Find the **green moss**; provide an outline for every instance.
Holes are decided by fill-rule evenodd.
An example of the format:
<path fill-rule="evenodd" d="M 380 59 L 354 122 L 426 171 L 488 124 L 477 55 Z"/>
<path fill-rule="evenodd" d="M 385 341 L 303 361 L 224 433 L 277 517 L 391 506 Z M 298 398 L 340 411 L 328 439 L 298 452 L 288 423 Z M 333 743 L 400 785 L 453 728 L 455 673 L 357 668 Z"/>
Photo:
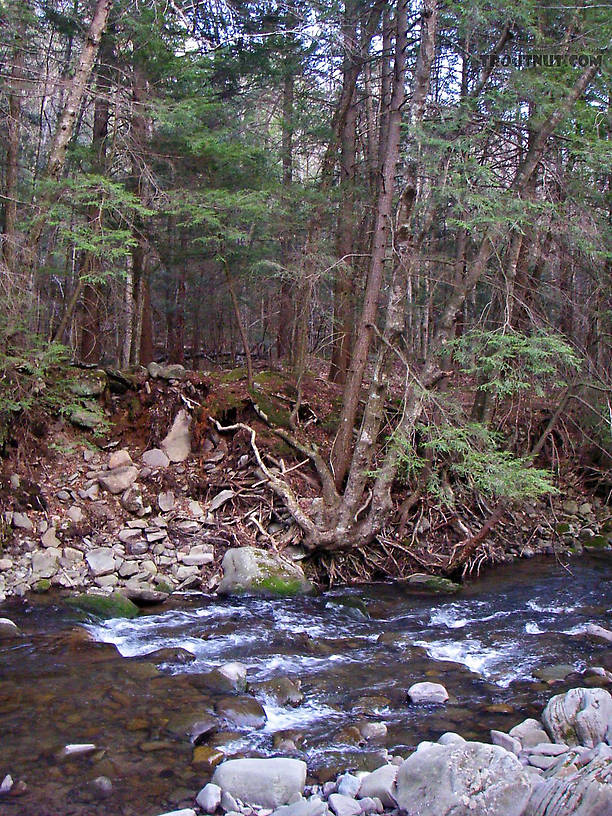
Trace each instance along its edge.
<path fill-rule="evenodd" d="M 350 596 L 342 597 L 327 598 L 327 605 L 336 605 L 345 607 L 357 611 L 364 617 L 369 618 L 370 616 L 366 603 L 360 598 Z"/>
<path fill-rule="evenodd" d="M 561 522 L 556 525 L 556 530 L 557 534 L 562 535 L 568 533 L 570 530 L 570 525 L 566 522 Z"/>
<path fill-rule="evenodd" d="M 218 375 L 217 376 L 218 382 L 223 383 L 228 383 L 237 382 L 246 378 L 247 374 L 245 367 L 240 367 L 223 373 Z"/>
<path fill-rule="evenodd" d="M 255 399 L 259 407 L 266 415 L 272 424 L 281 427 L 289 428 L 290 413 L 288 409 L 271 400 L 269 397 L 261 393 L 257 393 Z"/>
<path fill-rule="evenodd" d="M 51 583 L 49 579 L 41 579 L 34 585 L 33 591 L 37 593 L 45 593 L 49 591 L 51 587 Z"/>
<path fill-rule="evenodd" d="M 284 577 L 281 575 L 270 575 L 254 582 L 252 588 L 262 591 L 266 594 L 277 597 L 292 596 L 305 593 L 305 584 L 300 579 Z"/>
<path fill-rule="evenodd" d="M 158 591 L 170 594 L 173 592 L 173 587 L 169 583 L 162 579 L 158 579 L 156 582 L 156 588 Z"/>
<path fill-rule="evenodd" d="M 83 594 L 66 599 L 65 603 L 81 611 L 103 618 L 112 618 L 116 617 L 129 618 L 135 618 L 139 613 L 139 608 L 132 602 L 119 593 L 114 593 L 109 596 L 96 595 L 92 594 Z"/>
<path fill-rule="evenodd" d="M 461 585 L 454 582 L 446 578 L 438 576 L 423 574 L 415 574 L 406 579 L 410 588 L 416 591 L 422 590 L 430 593 L 439 594 L 455 594 L 461 590 Z"/>
<path fill-rule="evenodd" d="M 601 549 L 599 548 L 607 548 L 608 544 L 607 537 L 603 535 L 594 535 L 582 541 L 585 547 Z"/>

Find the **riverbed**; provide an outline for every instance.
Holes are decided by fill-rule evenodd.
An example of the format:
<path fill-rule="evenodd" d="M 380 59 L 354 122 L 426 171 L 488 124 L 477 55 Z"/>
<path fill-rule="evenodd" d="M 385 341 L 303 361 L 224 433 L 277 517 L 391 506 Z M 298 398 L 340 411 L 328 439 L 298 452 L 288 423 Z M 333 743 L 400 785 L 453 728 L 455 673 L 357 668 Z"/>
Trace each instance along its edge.
<path fill-rule="evenodd" d="M 452 729 L 467 738 L 489 741 L 489 729 L 507 730 L 527 716 L 538 716 L 550 695 L 584 683 L 580 673 L 595 665 L 612 669 L 610 644 L 584 635 L 584 627 L 592 622 L 610 629 L 612 622 L 612 560 L 608 552 L 562 564 L 551 558 L 526 561 L 493 570 L 466 585 L 458 596 L 420 596 L 402 584 L 384 583 L 337 590 L 314 597 L 274 600 L 187 595 L 145 612 L 135 619 L 82 623 L 53 596 L 0 607 L 0 615 L 12 618 L 25 635 L 0 646 L 0 781 L 7 772 L 28 787 L 20 796 L 0 800 L 0 813 L 24 816 L 112 814 L 118 816 L 150 816 L 189 802 L 210 776 L 210 770 L 194 761 L 194 748 L 186 734 L 191 721 L 218 719 L 218 725 L 204 743 L 228 756 L 271 756 L 282 738 L 291 740 L 314 780 L 326 781 L 340 768 L 371 769 L 382 763 L 383 753 L 406 755 L 420 742 Z M 251 697 L 213 689 L 207 679 L 209 671 L 231 660 L 247 666 L 249 684 L 265 713 L 265 723 L 257 723 Z M 443 706 L 410 705 L 406 693 L 411 684 L 424 680 L 443 683 L 451 699 Z M 304 699 L 298 706 L 279 702 L 261 684 L 282 676 L 300 683 Z M 365 720 L 385 724 L 387 735 L 365 742 L 355 728 Z M 563 664 L 567 678 L 551 686 L 537 678 L 541 670 Z M 87 756 L 61 758 L 62 747 L 74 743 L 93 743 L 96 747 Z M 106 775 L 114 785 L 109 797 L 100 802 L 90 781 Z M 230 725 L 219 716 L 233 706 L 247 714 Z"/>

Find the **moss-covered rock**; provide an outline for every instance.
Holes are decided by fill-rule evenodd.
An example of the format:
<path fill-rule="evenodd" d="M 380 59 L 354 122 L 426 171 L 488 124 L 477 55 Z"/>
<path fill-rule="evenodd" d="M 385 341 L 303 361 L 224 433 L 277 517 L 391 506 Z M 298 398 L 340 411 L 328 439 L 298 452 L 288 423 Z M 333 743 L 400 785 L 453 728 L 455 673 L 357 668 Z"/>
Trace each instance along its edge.
<path fill-rule="evenodd" d="M 128 618 L 135 618 L 139 613 L 139 608 L 131 601 L 119 593 L 114 593 L 110 595 L 83 594 L 65 599 L 66 604 L 83 612 L 88 613 L 101 618 L 115 618 L 119 617 Z"/>
<path fill-rule="evenodd" d="M 408 577 L 407 582 L 410 588 L 416 591 L 422 591 L 433 594 L 455 594 L 461 590 L 461 585 L 454 582 L 449 579 L 438 576 L 421 573 L 416 573 Z"/>
<path fill-rule="evenodd" d="M 309 593 L 313 588 L 298 565 L 284 560 L 277 555 L 258 548 L 249 547 L 231 549 L 226 552 L 222 563 L 224 575 L 218 589 L 219 594 L 225 595 L 240 594 L 258 595 L 268 597 L 281 597 Z"/>

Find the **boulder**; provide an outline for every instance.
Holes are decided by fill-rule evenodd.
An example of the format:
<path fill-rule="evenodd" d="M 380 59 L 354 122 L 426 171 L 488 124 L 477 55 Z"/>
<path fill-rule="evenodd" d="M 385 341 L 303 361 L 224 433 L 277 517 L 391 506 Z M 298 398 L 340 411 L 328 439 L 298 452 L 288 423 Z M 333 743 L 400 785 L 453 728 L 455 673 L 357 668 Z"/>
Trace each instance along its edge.
<path fill-rule="evenodd" d="M 428 594 L 455 594 L 461 590 L 461 585 L 454 582 L 449 579 L 438 576 L 421 573 L 415 573 L 407 578 L 406 582 L 411 589 L 415 591 L 421 591 Z"/>
<path fill-rule="evenodd" d="M 544 774 L 544 780 L 533 790 L 523 816 L 609 816 L 612 812 L 612 752 L 606 745 L 598 745 L 588 756 L 584 754 L 576 760 L 556 765 Z"/>
<path fill-rule="evenodd" d="M 129 452 L 127 449 L 120 449 L 110 454 L 109 461 L 109 468 L 112 470 L 122 467 L 134 465 Z"/>
<path fill-rule="evenodd" d="M 75 395 L 81 397 L 97 397 L 103 393 L 107 384 L 107 380 L 105 372 L 101 370 L 94 370 L 68 383 L 69 390 Z"/>
<path fill-rule="evenodd" d="M 221 698 L 216 702 L 215 709 L 218 715 L 223 718 L 230 724 L 238 728 L 258 729 L 264 726 L 267 720 L 265 711 L 259 702 L 254 698 L 247 695 L 239 695 L 241 696 L 225 697 Z"/>
<path fill-rule="evenodd" d="M 169 380 L 173 379 L 182 380 L 186 377 L 187 373 L 185 367 L 180 364 L 159 364 L 155 362 L 150 362 L 147 367 L 148 372 L 151 377 Z"/>
<path fill-rule="evenodd" d="M 120 617 L 131 618 L 135 617 L 139 614 L 139 610 L 136 605 L 119 593 L 114 593 L 110 595 L 88 594 L 83 594 L 65 599 L 65 603 L 80 610 L 97 616 L 103 618 L 113 618 Z"/>
<path fill-rule="evenodd" d="M 18 637 L 20 634 L 20 630 L 18 626 L 11 620 L 7 618 L 0 618 L 0 640 Z"/>
<path fill-rule="evenodd" d="M 243 594 L 270 596 L 280 596 L 302 594 L 312 591 L 312 585 L 307 580 L 301 568 L 294 563 L 287 562 L 274 554 L 258 548 L 250 547 L 229 549 L 225 554 L 222 563 L 224 576 L 217 590 L 220 595 Z"/>
<path fill-rule="evenodd" d="M 422 746 L 400 765 L 396 781 L 395 796 L 398 806 L 412 816 L 503 816 L 521 816 L 529 798 L 533 784 L 532 774 L 526 771 L 516 757 L 502 748 L 477 742 L 466 742 L 447 745 L 432 743 Z"/>
<path fill-rule="evenodd" d="M 408 690 L 408 695 L 411 701 L 416 704 L 423 703 L 445 703 L 449 698 L 448 692 L 443 685 L 437 683 L 427 682 L 419 682 L 411 686 Z"/>
<path fill-rule="evenodd" d="M 265 697 L 273 700 L 278 704 L 282 706 L 296 706 L 301 704 L 304 699 L 304 695 L 300 688 L 301 683 L 299 679 L 293 680 L 286 676 L 281 675 L 258 683 L 251 686 L 252 690 Z"/>
<path fill-rule="evenodd" d="M 88 410 L 84 408 L 78 408 L 71 413 L 69 418 L 71 423 L 78 427 L 80 427 L 88 430 L 92 430 L 98 427 L 104 423 L 104 418 L 98 411 L 92 410 Z"/>
<path fill-rule="evenodd" d="M 546 742 L 550 741 L 540 722 L 532 718 L 528 718 L 512 728 L 509 732 L 510 736 L 514 737 L 521 742 L 522 748 L 526 748 Z"/>
<path fill-rule="evenodd" d="M 495 730 L 491 730 L 490 733 L 492 744 L 497 745 L 518 756 L 522 748 L 522 745 L 519 739 L 503 732 Z"/>
<path fill-rule="evenodd" d="M 554 742 L 592 747 L 605 740 L 608 733 L 612 734 L 612 697 L 608 691 L 598 688 L 577 688 L 551 698 L 543 713 L 542 718 L 545 727 Z"/>
<path fill-rule="evenodd" d="M 138 476 L 138 469 L 134 466 L 129 465 L 116 468 L 110 471 L 102 473 L 98 476 L 98 481 L 101 487 L 114 495 L 125 492 L 135 482 Z"/>
<path fill-rule="evenodd" d="M 51 578 L 57 573 L 59 566 L 59 559 L 61 552 L 56 548 L 51 547 L 44 551 L 39 551 L 34 553 L 32 557 L 32 572 L 35 579 L 47 578 Z"/>
<path fill-rule="evenodd" d="M 20 512 L 14 512 L 12 515 L 12 526 L 18 529 L 23 529 L 29 531 L 33 531 L 33 524 L 29 518 L 24 514 Z"/>
<path fill-rule="evenodd" d="M 398 772 L 398 766 L 394 765 L 384 765 L 363 777 L 358 794 L 359 798 L 379 798 L 385 807 L 395 808 L 397 805 L 395 797 L 395 783 Z"/>
<path fill-rule="evenodd" d="M 85 556 L 86 561 L 93 576 L 101 576 L 110 574 L 114 572 L 116 567 L 114 554 L 112 548 L 100 547 L 87 552 Z"/>
<path fill-rule="evenodd" d="M 357 777 L 349 773 L 346 773 L 338 777 L 337 782 L 337 792 L 342 795 L 353 798 L 358 794 L 361 784 L 361 780 Z"/>
<path fill-rule="evenodd" d="M 191 452 L 191 434 L 190 430 L 191 422 L 191 418 L 185 410 L 181 408 L 176 416 L 169 432 L 161 443 L 161 447 L 171 462 L 181 462 L 185 460 Z"/>
<path fill-rule="evenodd" d="M 247 682 L 247 667 L 243 664 L 239 662 L 229 662 L 222 665 L 218 668 L 218 672 L 228 679 L 233 689 L 237 691 L 243 692 L 246 690 Z"/>
<path fill-rule="evenodd" d="M 152 469 L 162 469 L 167 468 L 170 462 L 164 451 L 158 448 L 154 448 L 148 450 L 143 453 L 141 458 L 144 465 Z"/>
<path fill-rule="evenodd" d="M 215 769 L 212 781 L 224 791 L 248 804 L 258 804 L 267 808 L 275 808 L 290 803 L 295 796 L 303 793 L 306 777 L 307 767 L 305 762 L 289 758 L 272 758 L 268 759 L 247 758 L 226 761 Z"/>

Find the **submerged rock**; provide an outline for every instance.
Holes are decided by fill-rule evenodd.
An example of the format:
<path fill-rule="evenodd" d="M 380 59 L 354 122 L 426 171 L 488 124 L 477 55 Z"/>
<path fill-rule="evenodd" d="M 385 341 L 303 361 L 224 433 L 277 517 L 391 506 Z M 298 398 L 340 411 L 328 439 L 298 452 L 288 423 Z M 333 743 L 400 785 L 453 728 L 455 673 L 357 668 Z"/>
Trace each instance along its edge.
<path fill-rule="evenodd" d="M 443 577 L 421 573 L 415 573 L 407 578 L 406 582 L 411 589 L 420 590 L 434 594 L 455 594 L 461 590 L 461 585 Z"/>
<path fill-rule="evenodd" d="M 18 637 L 21 633 L 19 627 L 11 620 L 7 618 L 0 618 L 0 640 Z"/>
<path fill-rule="evenodd" d="M 565 694 L 557 695 L 550 700 L 543 713 L 542 720 L 549 734 L 555 742 L 592 747 L 612 736 L 612 697 L 608 691 L 597 688 L 575 688 Z"/>
<path fill-rule="evenodd" d="M 425 816 L 521 816 L 531 793 L 533 782 L 532 774 L 525 770 L 517 758 L 502 748 L 477 742 L 467 742 L 444 745 L 427 742 L 400 765 L 396 781 L 395 796 L 398 806 L 409 813 Z"/>
<path fill-rule="evenodd" d="M 244 547 L 227 550 L 222 562 L 224 576 L 217 590 L 220 595 L 241 594 L 261 595 L 270 597 L 303 594 L 312 591 L 312 586 L 305 576 L 302 569 L 296 564 L 283 560 L 277 555 L 255 547 Z"/>
<path fill-rule="evenodd" d="M 282 805 L 289 804 L 296 795 L 303 792 L 306 778 L 307 768 L 306 763 L 300 760 L 288 758 L 254 759 L 248 758 L 226 761 L 217 767 L 214 773 L 212 782 L 236 798 L 250 804 L 256 804 L 270 808 L 277 808 Z"/>

